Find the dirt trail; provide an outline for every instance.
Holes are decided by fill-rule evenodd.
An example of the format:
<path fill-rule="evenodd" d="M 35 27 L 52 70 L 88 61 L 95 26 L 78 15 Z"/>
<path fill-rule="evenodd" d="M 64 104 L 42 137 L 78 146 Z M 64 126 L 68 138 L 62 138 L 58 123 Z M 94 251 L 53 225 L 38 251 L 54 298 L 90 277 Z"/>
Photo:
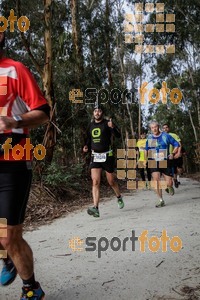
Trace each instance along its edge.
<path fill-rule="evenodd" d="M 181 184 L 173 197 L 164 192 L 164 199 L 167 203 L 166 207 L 155 209 L 156 194 L 152 191 L 137 191 L 136 193 L 124 195 L 125 206 L 123 210 L 118 210 L 115 198 L 100 205 L 100 218 L 96 219 L 87 215 L 86 208 L 57 220 L 50 225 L 42 226 L 38 230 L 26 233 L 25 237 L 33 249 L 35 257 L 35 266 L 36 278 L 40 281 L 43 288 L 46 292 L 46 300 L 113 300 L 133 300 L 183 299 L 192 300 L 200 299 L 200 186 L 199 182 L 186 178 L 181 178 Z M 135 241 L 135 252 L 130 238 L 134 229 L 136 237 L 140 235 L 144 230 L 148 230 L 148 238 L 155 236 L 160 237 L 165 228 L 169 237 L 178 236 L 182 241 L 182 249 L 176 253 L 171 250 L 168 242 L 167 252 L 162 252 L 161 248 L 156 252 L 151 252 L 148 248 L 148 242 L 145 243 L 145 252 L 141 254 L 139 241 Z M 95 244 L 99 251 L 78 251 L 74 252 L 69 247 L 69 239 L 77 237 L 83 240 L 83 244 L 76 247 L 87 247 L 84 240 L 88 237 L 96 237 Z M 21 283 L 19 276 L 11 286 L 4 288 L 0 287 L 0 300 L 14 300 L 19 299 Z M 113 249 L 122 242 L 127 236 L 126 251 L 122 251 L 122 247 L 117 251 L 112 251 L 110 242 L 113 237 L 119 237 L 112 245 Z M 105 246 L 102 237 L 108 238 L 108 250 L 100 253 L 99 245 Z"/>

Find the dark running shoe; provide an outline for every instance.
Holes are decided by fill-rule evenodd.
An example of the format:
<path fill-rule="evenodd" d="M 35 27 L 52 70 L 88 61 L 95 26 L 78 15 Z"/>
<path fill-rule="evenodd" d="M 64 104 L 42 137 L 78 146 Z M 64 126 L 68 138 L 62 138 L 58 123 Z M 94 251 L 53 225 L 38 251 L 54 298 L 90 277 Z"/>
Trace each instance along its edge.
<path fill-rule="evenodd" d="M 169 188 L 166 188 L 165 190 L 168 194 L 169 192 Z"/>
<path fill-rule="evenodd" d="M 175 189 L 176 188 L 180 187 L 179 186 L 179 184 L 178 180 L 174 180 Z"/>
<path fill-rule="evenodd" d="M 91 207 L 89 208 L 88 208 L 87 212 L 88 214 L 93 216 L 96 217 L 100 217 L 99 209 L 95 207 Z"/>
<path fill-rule="evenodd" d="M 37 281 L 38 287 L 35 289 L 34 289 L 30 287 L 22 287 L 22 292 L 20 300 L 44 300 L 45 294 L 41 287 L 39 283 Z"/>

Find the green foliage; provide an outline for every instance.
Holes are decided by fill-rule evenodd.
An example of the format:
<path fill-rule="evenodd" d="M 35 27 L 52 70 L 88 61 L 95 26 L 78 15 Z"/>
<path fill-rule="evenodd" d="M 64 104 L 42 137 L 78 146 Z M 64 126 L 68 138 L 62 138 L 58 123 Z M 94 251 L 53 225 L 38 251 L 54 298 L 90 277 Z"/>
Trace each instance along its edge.
<path fill-rule="evenodd" d="M 46 184 L 52 187 L 52 188 L 56 188 L 57 187 L 66 189 L 67 188 L 72 188 L 81 189 L 81 186 L 80 181 L 81 183 L 83 179 L 82 177 L 83 167 L 83 163 L 78 163 L 69 167 L 67 166 L 61 166 L 58 164 L 54 162 L 52 162 L 50 166 L 47 168 L 46 175 L 43 176 L 43 180 L 44 184 Z"/>

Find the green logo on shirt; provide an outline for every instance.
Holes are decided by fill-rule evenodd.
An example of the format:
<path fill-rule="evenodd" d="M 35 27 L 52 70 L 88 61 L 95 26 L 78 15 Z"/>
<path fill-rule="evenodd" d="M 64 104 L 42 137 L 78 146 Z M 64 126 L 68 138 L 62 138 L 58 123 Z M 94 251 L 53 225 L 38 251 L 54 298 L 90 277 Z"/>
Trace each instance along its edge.
<path fill-rule="evenodd" d="M 101 129 L 99 128 L 94 128 L 92 131 L 92 137 L 95 138 L 99 137 L 101 134 Z"/>

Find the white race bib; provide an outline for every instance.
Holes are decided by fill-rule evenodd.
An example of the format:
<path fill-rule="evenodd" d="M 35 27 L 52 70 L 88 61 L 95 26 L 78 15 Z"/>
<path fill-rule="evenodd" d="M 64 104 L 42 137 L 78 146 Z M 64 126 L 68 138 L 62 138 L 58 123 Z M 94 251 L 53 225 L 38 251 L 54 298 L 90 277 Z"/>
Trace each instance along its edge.
<path fill-rule="evenodd" d="M 97 162 L 105 162 L 106 160 L 106 153 L 94 153 L 94 160 L 92 161 Z"/>

